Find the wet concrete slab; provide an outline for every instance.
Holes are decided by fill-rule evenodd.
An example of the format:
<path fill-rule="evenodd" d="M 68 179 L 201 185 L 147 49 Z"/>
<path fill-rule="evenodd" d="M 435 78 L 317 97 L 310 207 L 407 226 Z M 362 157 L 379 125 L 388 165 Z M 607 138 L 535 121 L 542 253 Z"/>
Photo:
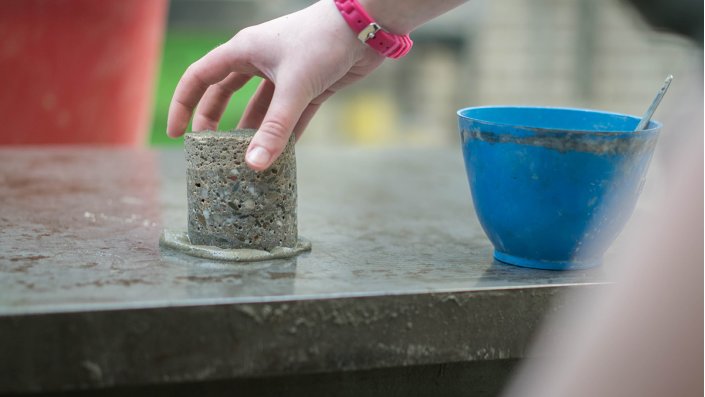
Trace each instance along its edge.
<path fill-rule="evenodd" d="M 294 258 L 250 263 L 232 263 L 202 259 L 159 248 L 159 236 L 164 228 L 187 230 L 185 164 L 181 150 L 156 151 L 83 147 L 0 149 L 0 357 L 0 392 L 54 391 L 375 369 L 457 362 L 512 360 L 524 357 L 530 339 L 544 315 L 563 304 L 554 297 L 569 289 L 600 290 L 608 281 L 604 270 L 557 272 L 517 268 L 492 261 L 490 245 L 475 218 L 459 149 L 322 149 L 297 147 L 299 235 L 312 242 L 313 250 Z"/>

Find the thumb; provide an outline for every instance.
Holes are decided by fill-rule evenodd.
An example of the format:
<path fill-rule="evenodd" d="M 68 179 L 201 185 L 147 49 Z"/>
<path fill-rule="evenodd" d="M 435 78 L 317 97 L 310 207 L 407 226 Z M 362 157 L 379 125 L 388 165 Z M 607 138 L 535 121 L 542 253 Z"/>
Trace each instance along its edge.
<path fill-rule="evenodd" d="M 298 83 L 288 84 L 280 83 L 275 88 L 269 107 L 259 128 L 251 141 L 246 154 L 246 162 L 251 169 L 258 171 L 266 170 L 279 156 L 287 145 L 290 136 L 301 115 L 311 99 Z"/>

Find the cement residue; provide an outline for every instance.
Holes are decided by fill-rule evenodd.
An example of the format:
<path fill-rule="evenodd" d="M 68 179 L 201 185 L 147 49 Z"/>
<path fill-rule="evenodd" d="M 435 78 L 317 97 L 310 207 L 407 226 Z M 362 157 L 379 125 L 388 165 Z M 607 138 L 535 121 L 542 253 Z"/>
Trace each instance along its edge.
<path fill-rule="evenodd" d="M 191 243 L 187 232 L 183 231 L 165 230 L 161 233 L 160 242 L 161 246 L 170 248 L 192 256 L 207 259 L 241 262 L 248 262 L 287 258 L 295 256 L 302 252 L 311 250 L 312 245 L 309 241 L 299 238 L 294 247 L 274 247 L 269 251 L 254 249 L 244 249 L 246 248 L 234 249 L 220 248 L 215 246 L 197 245 Z"/>
<path fill-rule="evenodd" d="M 472 140 L 486 142 L 491 144 L 498 143 L 507 143 L 530 146 L 536 146 L 556 150 L 562 153 L 569 152 L 583 152 L 601 155 L 635 155 L 653 152 L 658 138 L 658 130 L 652 130 L 636 132 L 569 131 L 558 131 L 535 128 L 524 127 L 525 135 L 518 135 L 497 133 L 493 131 L 485 131 L 478 128 L 469 128 L 461 130 L 463 143 Z"/>

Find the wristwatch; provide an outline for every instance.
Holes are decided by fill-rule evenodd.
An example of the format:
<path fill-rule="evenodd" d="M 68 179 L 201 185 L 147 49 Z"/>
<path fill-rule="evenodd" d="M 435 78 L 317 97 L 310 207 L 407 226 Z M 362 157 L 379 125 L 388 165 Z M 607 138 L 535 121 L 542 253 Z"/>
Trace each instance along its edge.
<path fill-rule="evenodd" d="M 360 41 L 368 45 L 384 56 L 395 59 L 400 58 L 407 54 L 413 45 L 412 41 L 408 35 L 399 35 L 391 33 L 385 30 L 378 24 L 371 17 L 357 0 L 333 0 L 336 6 L 347 23 L 355 33 Z"/>

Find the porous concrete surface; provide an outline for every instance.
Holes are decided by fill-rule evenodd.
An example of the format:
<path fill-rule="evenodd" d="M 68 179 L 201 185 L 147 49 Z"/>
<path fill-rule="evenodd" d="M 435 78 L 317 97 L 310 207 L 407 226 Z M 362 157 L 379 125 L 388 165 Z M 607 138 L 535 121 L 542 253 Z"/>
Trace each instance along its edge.
<path fill-rule="evenodd" d="M 294 247 L 297 242 L 297 207 L 296 164 L 293 136 L 281 155 L 266 171 L 258 172 L 250 169 L 245 162 L 245 154 L 250 141 L 256 130 L 250 129 L 242 129 L 227 132 L 213 131 L 188 133 L 185 137 L 185 153 L 187 165 L 188 233 L 192 244 L 213 246 L 223 248 L 244 248 L 270 251 L 276 247 Z"/>

